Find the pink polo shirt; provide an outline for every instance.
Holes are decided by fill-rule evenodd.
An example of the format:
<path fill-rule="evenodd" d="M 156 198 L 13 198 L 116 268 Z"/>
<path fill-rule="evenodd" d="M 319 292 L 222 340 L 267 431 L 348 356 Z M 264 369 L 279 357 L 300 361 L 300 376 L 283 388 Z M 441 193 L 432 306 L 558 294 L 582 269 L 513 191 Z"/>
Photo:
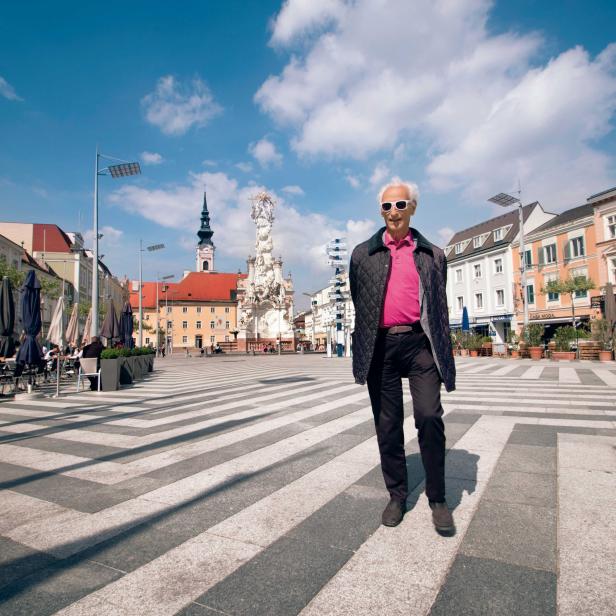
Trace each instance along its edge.
<path fill-rule="evenodd" d="M 390 252 L 391 258 L 389 277 L 387 285 L 384 306 L 381 318 L 381 327 L 391 327 L 396 325 L 409 324 L 420 320 L 419 283 L 419 275 L 416 268 L 413 255 L 415 245 L 409 229 L 408 235 L 398 241 L 394 240 L 386 230 L 383 235 L 383 240 Z"/>

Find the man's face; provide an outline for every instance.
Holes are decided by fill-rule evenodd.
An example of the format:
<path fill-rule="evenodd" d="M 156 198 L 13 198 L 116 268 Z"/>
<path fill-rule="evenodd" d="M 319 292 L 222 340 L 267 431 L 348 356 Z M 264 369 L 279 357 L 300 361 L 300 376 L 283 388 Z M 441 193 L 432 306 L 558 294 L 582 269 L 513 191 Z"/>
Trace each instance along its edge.
<path fill-rule="evenodd" d="M 380 210 L 390 235 L 399 237 L 401 233 L 406 233 L 410 225 L 410 220 L 416 209 L 416 203 L 410 203 L 405 210 L 399 210 L 394 206 L 388 211 Z M 402 186 L 394 186 L 387 189 L 384 193 L 382 198 L 382 202 L 390 202 L 394 203 L 401 200 L 409 200 L 410 196 L 407 188 Z"/>

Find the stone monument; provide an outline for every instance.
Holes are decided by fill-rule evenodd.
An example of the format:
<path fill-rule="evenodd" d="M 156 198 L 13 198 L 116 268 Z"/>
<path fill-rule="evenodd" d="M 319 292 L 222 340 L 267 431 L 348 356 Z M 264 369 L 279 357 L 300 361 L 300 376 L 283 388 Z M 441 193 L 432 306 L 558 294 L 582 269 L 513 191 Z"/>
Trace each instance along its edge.
<path fill-rule="evenodd" d="M 290 274 L 285 280 L 282 270 L 282 259 L 273 257 L 272 225 L 274 220 L 275 203 L 269 194 L 262 192 L 251 198 L 252 203 L 251 216 L 256 226 L 255 257 L 249 256 L 247 260 L 247 276 L 238 280 L 238 350 L 261 350 L 265 344 L 272 344 L 277 351 L 279 343 L 284 351 L 294 349 L 293 314 L 293 285 Z"/>

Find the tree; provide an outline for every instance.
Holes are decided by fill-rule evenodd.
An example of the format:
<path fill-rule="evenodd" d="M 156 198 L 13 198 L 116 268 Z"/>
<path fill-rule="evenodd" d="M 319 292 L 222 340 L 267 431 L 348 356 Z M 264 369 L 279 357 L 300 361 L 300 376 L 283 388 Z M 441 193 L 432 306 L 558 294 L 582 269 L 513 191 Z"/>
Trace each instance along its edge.
<path fill-rule="evenodd" d="M 589 278 L 585 276 L 570 276 L 563 280 L 559 279 L 549 281 L 541 290 L 541 294 L 556 293 L 569 295 L 572 311 L 572 324 L 575 328 L 575 317 L 574 294 L 589 291 L 596 288 L 594 282 Z"/>

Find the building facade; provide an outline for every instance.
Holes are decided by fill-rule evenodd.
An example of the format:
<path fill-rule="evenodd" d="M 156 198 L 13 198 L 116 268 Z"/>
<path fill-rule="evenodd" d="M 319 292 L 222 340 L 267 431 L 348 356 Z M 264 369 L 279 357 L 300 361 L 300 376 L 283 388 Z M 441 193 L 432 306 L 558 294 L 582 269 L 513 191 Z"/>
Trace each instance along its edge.
<path fill-rule="evenodd" d="M 562 325 L 572 324 L 573 312 L 577 322 L 587 322 L 596 317 L 596 309 L 592 307 L 592 298 L 600 294 L 599 285 L 599 261 L 597 257 L 596 230 L 593 204 L 588 203 L 561 213 L 528 234 L 525 242 L 526 284 L 526 297 L 522 296 L 520 271 L 515 272 L 516 320 L 520 325 L 523 321 L 524 300 L 527 302 L 529 322 L 542 323 L 545 327 L 545 339 L 551 338 L 555 329 Z M 553 280 L 563 280 L 583 276 L 591 279 L 598 288 L 594 290 L 576 293 L 572 298 L 565 294 L 551 293 L 544 293 L 547 283 Z M 513 258 L 515 263 L 520 263 L 519 239 L 512 244 Z"/>
<path fill-rule="evenodd" d="M 593 206 L 598 272 L 598 285 L 602 290 L 602 294 L 606 293 L 603 289 L 608 282 L 616 286 L 616 187 L 610 189 L 594 195 L 588 198 L 588 203 Z"/>
<path fill-rule="evenodd" d="M 445 249 L 448 264 L 447 287 L 450 326 L 453 330 L 461 328 L 463 309 L 467 309 L 471 328 L 478 334 L 491 336 L 494 342 L 505 342 L 510 331 L 517 328 L 515 293 L 515 270 L 511 247 L 519 237 L 519 213 L 516 208 L 507 213 L 456 233 L 451 239 Z M 523 207 L 523 221 L 525 235 L 555 216 L 543 210 L 538 202 Z"/>

